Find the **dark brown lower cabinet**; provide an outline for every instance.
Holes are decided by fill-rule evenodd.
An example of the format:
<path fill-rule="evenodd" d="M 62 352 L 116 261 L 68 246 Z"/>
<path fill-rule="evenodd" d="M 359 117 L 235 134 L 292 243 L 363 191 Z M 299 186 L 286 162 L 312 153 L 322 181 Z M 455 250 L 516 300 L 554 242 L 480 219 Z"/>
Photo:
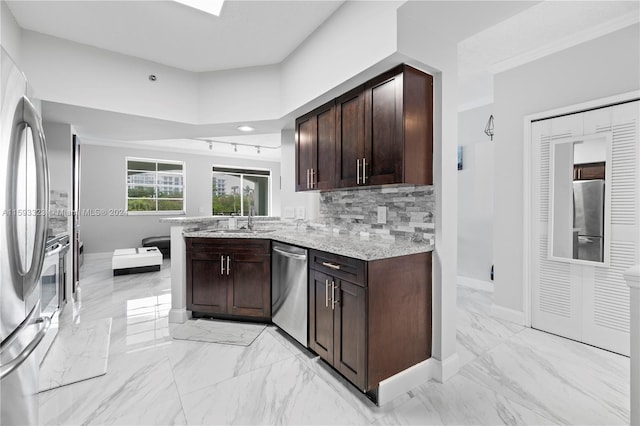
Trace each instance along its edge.
<path fill-rule="evenodd" d="M 423 253 L 367 262 L 310 249 L 309 294 L 309 347 L 362 391 L 375 397 L 379 382 L 431 357 L 432 328 L 431 317 L 431 253 Z"/>
<path fill-rule="evenodd" d="M 233 283 L 228 287 L 232 290 L 229 295 L 229 313 L 242 316 L 252 316 L 265 318 L 269 318 L 271 311 L 270 288 L 270 254 L 240 254 L 233 255 L 232 268 L 230 272 L 233 276 Z"/>
<path fill-rule="evenodd" d="M 186 268 L 187 276 L 187 309 L 194 312 L 223 317 L 249 317 L 263 319 L 271 319 L 270 282 L 270 240 L 198 238 L 186 238 L 187 262 Z"/>

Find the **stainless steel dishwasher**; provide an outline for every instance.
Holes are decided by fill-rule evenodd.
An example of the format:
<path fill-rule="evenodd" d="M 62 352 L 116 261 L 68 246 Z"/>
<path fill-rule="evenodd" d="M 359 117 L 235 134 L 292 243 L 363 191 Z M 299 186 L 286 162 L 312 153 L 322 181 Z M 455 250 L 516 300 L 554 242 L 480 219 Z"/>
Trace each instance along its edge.
<path fill-rule="evenodd" d="M 272 321 L 304 346 L 308 348 L 307 313 L 308 309 L 307 294 L 307 275 L 308 255 L 305 249 L 281 243 L 272 242 Z"/>

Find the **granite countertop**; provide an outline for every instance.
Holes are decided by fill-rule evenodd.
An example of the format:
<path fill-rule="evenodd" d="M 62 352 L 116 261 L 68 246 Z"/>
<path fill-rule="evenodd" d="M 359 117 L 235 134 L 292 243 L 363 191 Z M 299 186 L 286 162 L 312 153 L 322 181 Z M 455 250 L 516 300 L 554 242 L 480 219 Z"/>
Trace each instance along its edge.
<path fill-rule="evenodd" d="M 395 240 L 385 239 L 375 235 L 361 237 L 347 234 L 336 234 L 332 232 L 310 229 L 283 228 L 272 231 L 258 230 L 254 232 L 224 232 L 224 230 L 202 230 L 183 233 L 184 237 L 189 238 L 195 237 L 204 238 L 234 238 L 267 239 L 345 256 L 367 261 L 383 259 L 413 254 L 433 251 L 434 246 L 430 241 L 414 242 L 405 239 L 401 240 Z"/>

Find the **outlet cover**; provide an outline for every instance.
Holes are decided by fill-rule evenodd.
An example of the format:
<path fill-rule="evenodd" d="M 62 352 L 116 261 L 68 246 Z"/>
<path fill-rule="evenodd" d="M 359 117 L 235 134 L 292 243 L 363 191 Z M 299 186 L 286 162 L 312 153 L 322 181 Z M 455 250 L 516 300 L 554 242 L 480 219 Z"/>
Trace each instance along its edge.
<path fill-rule="evenodd" d="M 283 217 L 289 219 L 293 219 L 295 216 L 294 209 L 295 208 L 290 206 L 288 207 L 284 207 L 283 212 Z"/>
<path fill-rule="evenodd" d="M 386 224 L 387 222 L 387 210 L 386 206 L 378 206 L 377 209 L 377 223 L 380 224 Z"/>

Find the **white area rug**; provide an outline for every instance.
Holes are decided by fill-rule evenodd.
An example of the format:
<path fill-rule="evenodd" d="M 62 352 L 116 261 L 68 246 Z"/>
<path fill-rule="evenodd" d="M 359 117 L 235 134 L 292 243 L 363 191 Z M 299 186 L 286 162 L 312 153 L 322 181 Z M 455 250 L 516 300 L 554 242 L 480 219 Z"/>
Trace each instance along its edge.
<path fill-rule="evenodd" d="M 171 334 L 174 339 L 200 341 L 205 342 L 247 346 L 251 344 L 266 327 L 264 324 L 257 324 L 228 321 L 197 319 L 198 320 L 190 320 L 172 330 Z"/>
<path fill-rule="evenodd" d="M 50 349 L 41 365 L 39 383 L 39 391 L 41 392 L 103 375 L 107 372 L 112 319 L 108 318 L 76 325 L 60 330 Z"/>

